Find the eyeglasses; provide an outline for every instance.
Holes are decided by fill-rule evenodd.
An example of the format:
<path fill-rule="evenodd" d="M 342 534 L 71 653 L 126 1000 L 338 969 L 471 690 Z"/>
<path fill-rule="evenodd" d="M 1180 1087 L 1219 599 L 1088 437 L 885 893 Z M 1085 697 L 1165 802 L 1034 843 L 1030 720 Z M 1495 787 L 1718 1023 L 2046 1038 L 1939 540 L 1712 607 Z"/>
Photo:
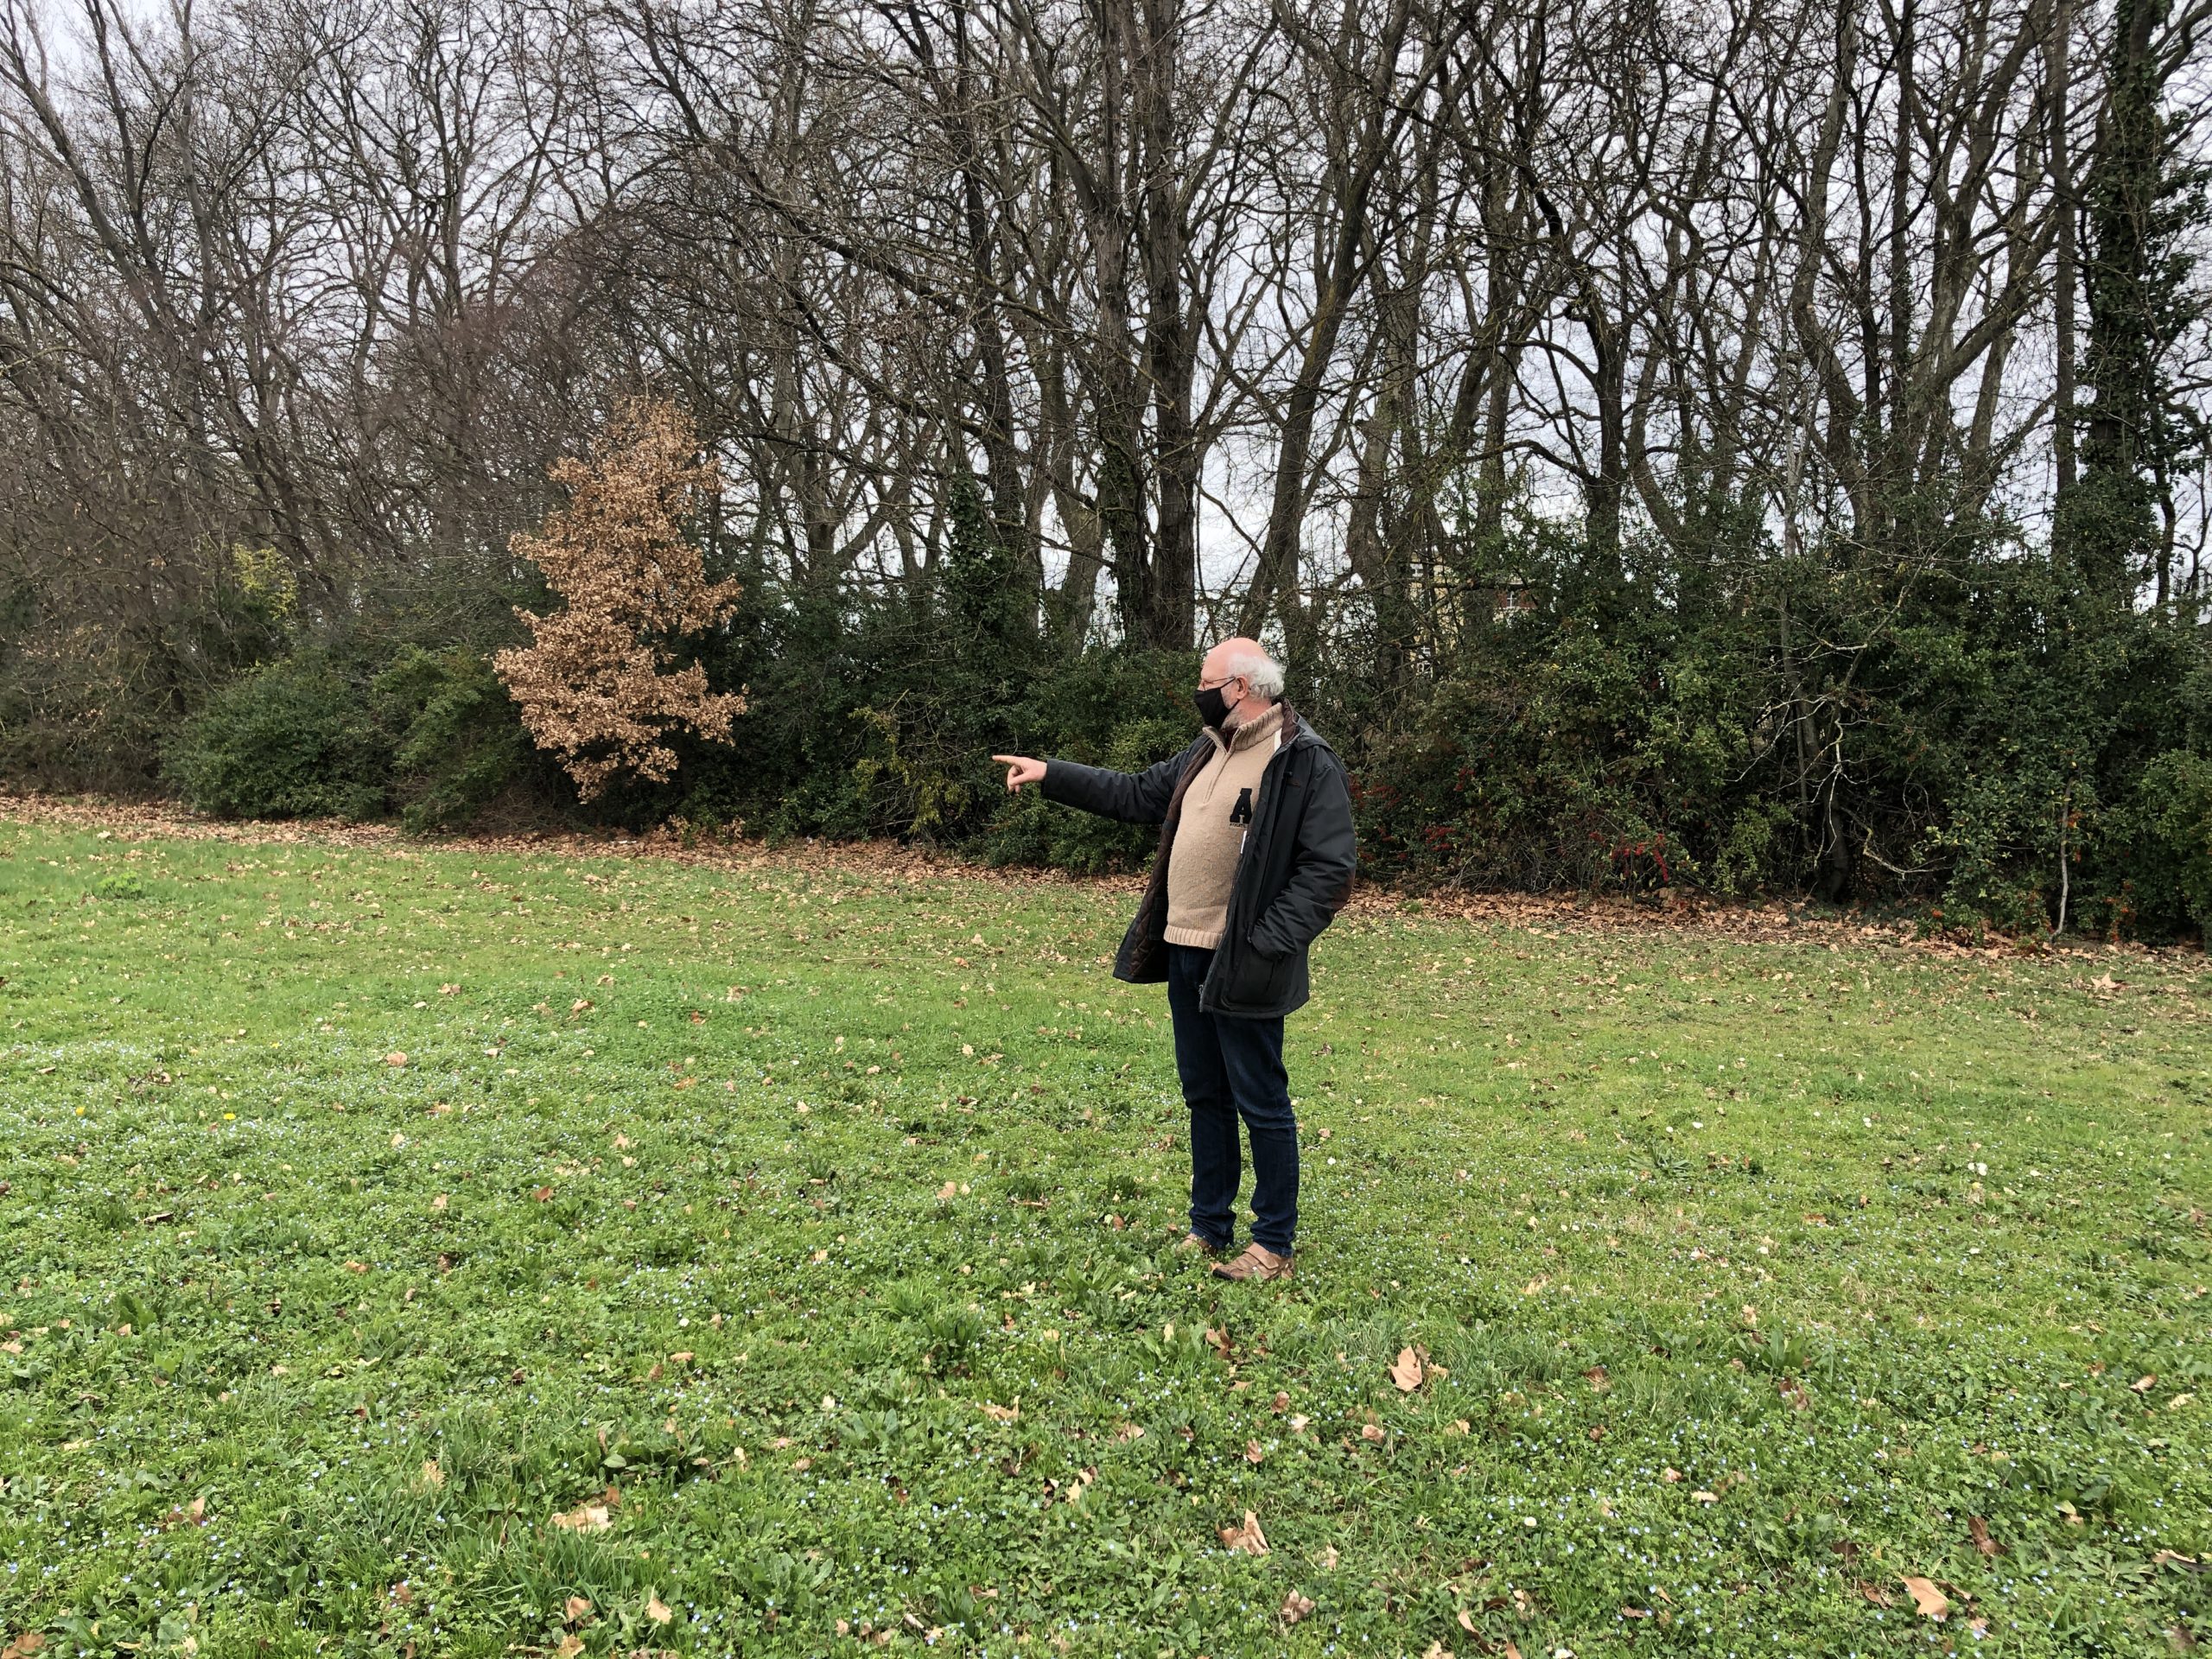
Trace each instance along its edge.
<path fill-rule="evenodd" d="M 1201 690 L 1217 689 L 1242 677 L 1238 675 L 1230 675 L 1209 681 L 1202 678 L 1196 689 Z"/>

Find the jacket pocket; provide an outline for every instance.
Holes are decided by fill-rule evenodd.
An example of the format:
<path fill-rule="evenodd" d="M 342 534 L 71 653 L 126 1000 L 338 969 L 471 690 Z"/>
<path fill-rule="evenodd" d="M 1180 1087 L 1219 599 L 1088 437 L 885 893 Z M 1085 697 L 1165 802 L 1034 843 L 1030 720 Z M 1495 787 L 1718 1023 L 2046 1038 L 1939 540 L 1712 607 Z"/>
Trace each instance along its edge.
<path fill-rule="evenodd" d="M 1287 952 L 1272 956 L 1257 948 L 1248 933 L 1238 953 L 1239 961 L 1234 983 L 1233 1001 L 1249 1008 L 1269 1008 L 1281 1002 L 1289 994 L 1297 967 L 1297 952 Z"/>

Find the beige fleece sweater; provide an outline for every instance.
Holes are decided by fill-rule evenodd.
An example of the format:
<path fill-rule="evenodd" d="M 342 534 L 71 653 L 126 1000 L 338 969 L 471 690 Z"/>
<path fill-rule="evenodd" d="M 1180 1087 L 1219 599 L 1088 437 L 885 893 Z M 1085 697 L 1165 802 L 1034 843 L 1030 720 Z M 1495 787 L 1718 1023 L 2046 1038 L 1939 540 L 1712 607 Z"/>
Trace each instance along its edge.
<path fill-rule="evenodd" d="M 1277 706 L 1224 735 L 1208 729 L 1216 751 L 1184 791 L 1168 865 L 1166 942 L 1210 950 L 1217 947 L 1224 931 L 1226 912 L 1247 832 L 1255 818 L 1262 777 L 1276 748 L 1281 727 L 1281 709 Z"/>

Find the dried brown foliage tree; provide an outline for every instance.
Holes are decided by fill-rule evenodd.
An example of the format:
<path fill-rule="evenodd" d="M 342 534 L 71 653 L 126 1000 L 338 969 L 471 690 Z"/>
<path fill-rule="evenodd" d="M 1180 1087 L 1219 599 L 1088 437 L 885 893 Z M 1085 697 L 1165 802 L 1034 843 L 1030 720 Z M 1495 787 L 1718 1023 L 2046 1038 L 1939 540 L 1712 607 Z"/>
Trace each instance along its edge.
<path fill-rule="evenodd" d="M 549 617 L 518 609 L 536 643 L 497 653 L 495 665 L 538 747 L 557 754 L 586 801 L 625 776 L 663 783 L 674 774 L 678 757 L 664 740 L 683 728 L 715 741 L 728 741 L 733 719 L 747 709 L 741 695 L 710 693 L 699 664 L 673 669 L 677 643 L 726 620 L 741 590 L 734 582 L 710 582 L 686 525 L 721 489 L 717 468 L 702 457 L 690 417 L 667 402 L 639 399 L 621 405 L 588 461 L 565 457 L 550 469 L 552 480 L 569 493 L 568 505 L 549 512 L 539 531 L 513 536 L 512 551 L 536 564 L 568 606 Z"/>

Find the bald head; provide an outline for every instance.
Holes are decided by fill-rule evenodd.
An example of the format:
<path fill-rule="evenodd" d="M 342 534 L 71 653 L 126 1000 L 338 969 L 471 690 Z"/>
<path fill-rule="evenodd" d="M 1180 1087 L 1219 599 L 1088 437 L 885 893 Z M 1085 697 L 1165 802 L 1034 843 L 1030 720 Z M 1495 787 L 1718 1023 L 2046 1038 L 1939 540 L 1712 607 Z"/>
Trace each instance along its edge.
<path fill-rule="evenodd" d="M 1245 682 L 1250 693 L 1269 702 L 1281 696 L 1283 686 L 1283 671 L 1255 639 L 1239 636 L 1222 640 L 1208 652 L 1202 664 L 1202 677 L 1209 683 L 1235 677 Z"/>

